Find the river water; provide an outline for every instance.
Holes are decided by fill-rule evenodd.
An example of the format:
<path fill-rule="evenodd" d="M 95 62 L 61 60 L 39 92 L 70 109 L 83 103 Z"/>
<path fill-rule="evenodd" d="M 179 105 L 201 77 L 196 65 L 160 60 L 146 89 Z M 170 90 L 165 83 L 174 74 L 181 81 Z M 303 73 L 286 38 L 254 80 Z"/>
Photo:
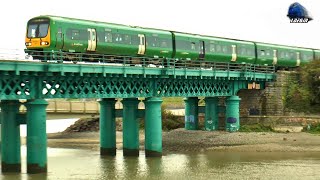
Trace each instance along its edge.
<path fill-rule="evenodd" d="M 18 173 L 0 174 L 0 180 L 55 180 L 60 179 L 73 180 L 93 180 L 128 179 L 132 180 L 137 179 L 206 179 L 263 179 L 282 179 L 296 180 L 307 179 L 320 179 L 320 153 L 310 153 L 303 152 L 299 153 L 275 152 L 211 152 L 191 154 L 167 154 L 160 158 L 146 158 L 142 150 L 139 157 L 123 157 L 121 150 L 117 151 L 117 156 L 113 157 L 100 157 L 99 152 L 94 150 L 55 148 L 48 148 L 48 174 L 40 174 L 30 175 L 26 173 L 26 147 L 22 146 L 21 150 L 22 162 L 22 173 Z M 47 130 L 50 132 L 58 132 L 63 130 L 77 119 L 61 121 L 47 121 Z M 25 127 L 21 127 L 21 135 L 25 136 Z"/>
<path fill-rule="evenodd" d="M 252 153 L 216 152 L 193 154 L 171 154 L 165 155 L 161 158 L 146 158 L 143 152 L 140 153 L 140 157 L 122 157 L 122 151 L 118 151 L 116 157 L 100 157 L 99 152 L 91 150 L 48 148 L 48 173 L 31 175 L 26 174 L 26 154 L 22 153 L 22 173 L 4 174 L 0 175 L 0 180 L 10 180 L 25 179 L 40 180 L 44 179 L 55 180 L 59 179 L 84 180 L 131 179 L 206 179 L 288 179 L 292 180 L 313 179 L 320 179 L 320 153 L 266 153 L 258 152 Z M 24 145 L 21 152 L 26 152 Z"/>

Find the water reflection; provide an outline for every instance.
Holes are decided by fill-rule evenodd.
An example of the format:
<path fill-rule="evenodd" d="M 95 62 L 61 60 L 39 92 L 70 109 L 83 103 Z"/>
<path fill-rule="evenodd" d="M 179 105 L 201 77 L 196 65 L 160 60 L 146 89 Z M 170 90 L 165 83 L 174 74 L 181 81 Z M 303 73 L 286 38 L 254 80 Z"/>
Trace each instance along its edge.
<path fill-rule="evenodd" d="M 100 157 L 99 152 L 90 150 L 84 150 L 53 148 L 48 148 L 48 174 L 27 175 L 25 164 L 26 158 L 24 154 L 22 157 L 22 174 L 0 174 L 0 179 L 11 180 L 24 179 L 22 180 L 53 179 L 86 179 L 128 179 L 132 180 L 137 179 L 230 179 L 267 179 L 317 179 L 320 175 L 320 153 L 258 153 L 224 152 L 212 152 L 200 154 L 172 154 L 166 155 L 161 158 L 146 158 L 144 152 L 141 152 L 139 157 L 124 157 L 121 151 L 117 151 L 117 156 L 113 157 Z"/>
<path fill-rule="evenodd" d="M 162 177 L 163 173 L 164 173 L 163 168 L 164 170 L 163 166 L 162 162 L 163 162 L 161 157 L 150 157 L 145 159 L 145 163 L 147 168 L 147 176 L 150 177 L 154 176 L 155 177 Z"/>

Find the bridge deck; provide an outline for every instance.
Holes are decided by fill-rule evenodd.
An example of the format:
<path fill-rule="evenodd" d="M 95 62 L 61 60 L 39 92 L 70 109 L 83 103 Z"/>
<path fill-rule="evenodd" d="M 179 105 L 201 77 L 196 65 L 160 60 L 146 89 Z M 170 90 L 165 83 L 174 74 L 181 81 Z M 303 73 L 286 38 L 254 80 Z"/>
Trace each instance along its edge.
<path fill-rule="evenodd" d="M 101 61 L 93 63 L 81 62 L 75 64 L 71 62 L 65 62 L 53 60 L 44 62 L 37 60 L 0 60 L 0 96 L 1 100 L 20 99 L 66 98 L 118 98 L 141 97 L 169 97 L 180 96 L 184 97 L 199 96 L 228 96 L 235 95 L 239 89 L 247 88 L 249 83 L 254 82 L 261 84 L 262 89 L 265 82 L 276 80 L 273 66 L 258 66 L 250 64 L 246 64 L 203 62 L 197 62 L 187 61 L 179 64 L 172 60 L 168 60 L 162 59 L 157 66 L 150 64 L 148 60 L 142 59 L 142 65 L 132 65 L 125 59 L 116 63 L 105 63 L 105 61 Z"/>

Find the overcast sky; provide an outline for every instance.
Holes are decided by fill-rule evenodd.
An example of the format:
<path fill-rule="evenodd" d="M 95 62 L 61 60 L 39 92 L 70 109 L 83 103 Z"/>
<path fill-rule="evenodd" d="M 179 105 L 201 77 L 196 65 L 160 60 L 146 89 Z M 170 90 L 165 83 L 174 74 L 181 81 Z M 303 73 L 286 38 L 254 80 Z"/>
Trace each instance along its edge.
<path fill-rule="evenodd" d="M 155 1 L 149 0 L 116 0 L 112 1 L 92 0 L 88 1 L 60 0 L 51 1 L 37 0 L 20 1 L 13 0 L 9 1 L 4 1 L 1 6 L 0 17 L 1 22 L 0 35 L 1 42 L 0 49 L 25 49 L 24 41 L 27 19 L 40 15 L 53 15 L 70 17 L 123 24 L 177 31 L 222 37 L 278 44 L 315 48 L 320 49 L 320 0 L 303 0 L 297 1 L 309 10 L 314 20 L 306 24 L 290 24 L 288 18 L 286 17 L 289 5 L 296 1 L 290 0 L 199 0 L 186 0 L 182 1 L 166 0 L 159 0 Z"/>

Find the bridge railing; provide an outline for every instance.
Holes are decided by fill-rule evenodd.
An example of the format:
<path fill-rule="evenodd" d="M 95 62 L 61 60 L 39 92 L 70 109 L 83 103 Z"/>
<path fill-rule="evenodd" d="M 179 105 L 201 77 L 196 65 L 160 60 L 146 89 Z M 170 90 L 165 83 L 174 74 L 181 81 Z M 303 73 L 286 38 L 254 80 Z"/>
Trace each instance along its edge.
<path fill-rule="evenodd" d="M 160 68 L 173 68 L 171 69 L 179 68 L 201 70 L 214 70 L 233 71 L 250 72 L 271 73 L 275 73 L 275 67 L 267 65 L 261 65 L 245 63 L 239 63 L 207 61 L 199 59 L 200 60 L 182 60 L 171 58 L 162 58 L 156 57 L 152 58 L 148 57 L 142 57 L 106 55 L 90 53 L 91 54 L 83 53 L 79 53 L 55 51 L 44 51 L 24 50 L 31 55 L 26 55 L 26 59 L 57 63 L 64 63 L 71 62 L 75 63 L 98 64 L 102 64 L 112 66 L 126 66 L 137 67 Z"/>

